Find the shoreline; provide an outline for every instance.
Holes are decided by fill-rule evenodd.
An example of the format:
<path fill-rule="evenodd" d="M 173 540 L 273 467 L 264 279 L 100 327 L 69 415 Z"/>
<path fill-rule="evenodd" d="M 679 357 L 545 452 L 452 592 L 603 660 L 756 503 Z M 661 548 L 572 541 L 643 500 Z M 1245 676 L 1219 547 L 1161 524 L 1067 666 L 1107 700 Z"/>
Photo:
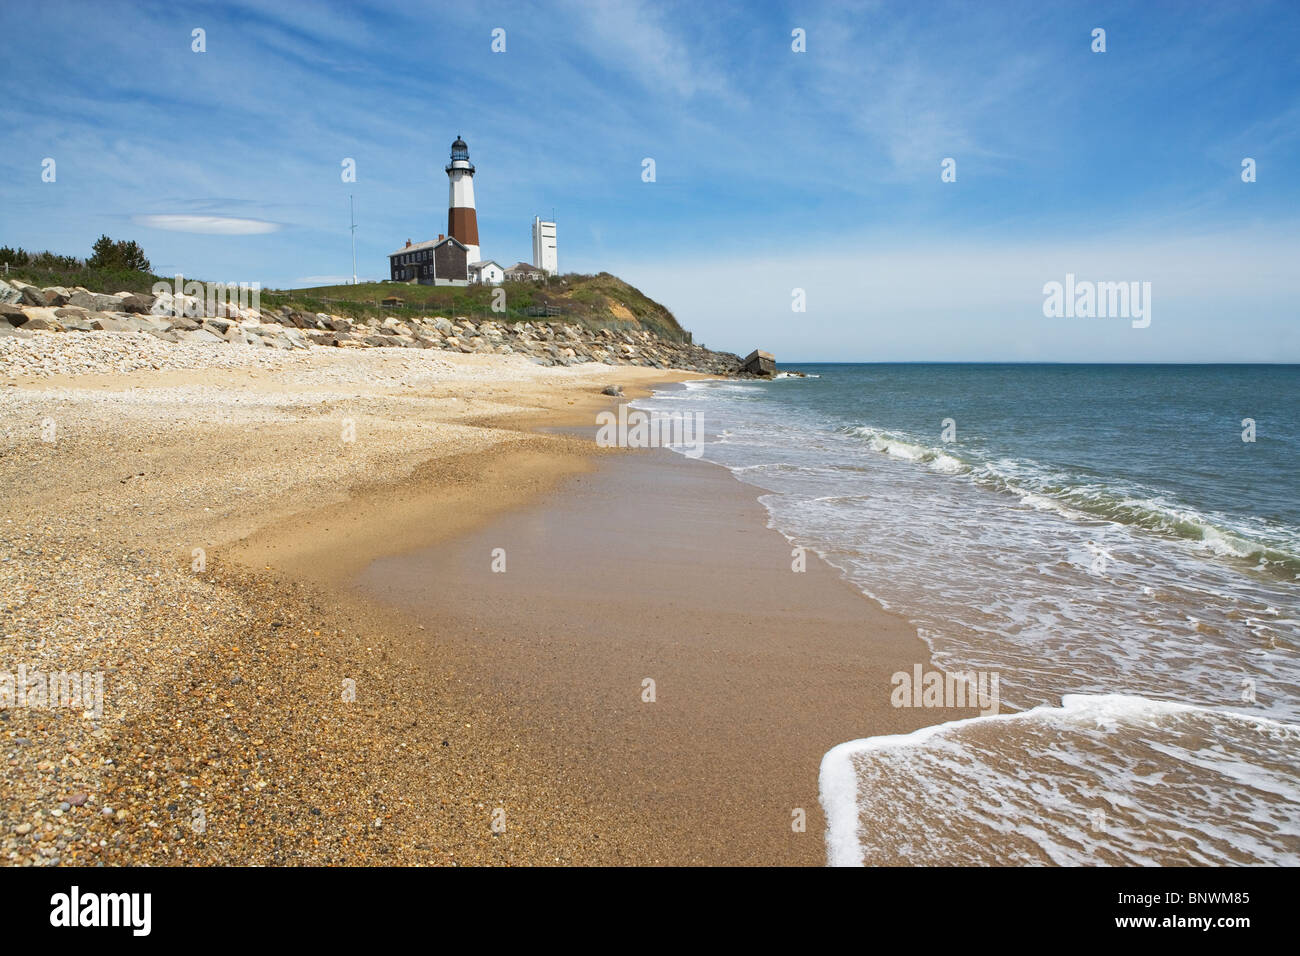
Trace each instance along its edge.
<path fill-rule="evenodd" d="M 0 850 L 8 864 L 285 864 L 824 863 L 816 768 L 825 749 L 866 732 L 834 717 L 861 692 L 863 673 L 897 668 L 862 659 L 861 622 L 891 618 L 810 554 L 807 575 L 790 574 L 788 543 L 768 527 L 761 505 L 726 469 L 673 455 L 598 448 L 589 439 L 537 429 L 591 428 L 596 410 L 635 397 L 636 388 L 692 376 L 640 368 L 539 369 L 495 359 L 319 350 L 269 368 L 149 373 L 36 382 L 0 391 L 26 429 L 7 433 L 9 467 L 29 466 L 30 496 L 5 526 L 3 575 L 7 589 L 5 660 L 106 672 L 105 716 L 97 721 L 65 711 L 4 710 L 0 726 L 16 785 L 0 809 Z M 769 602 L 791 578 L 825 598 L 819 611 L 802 616 L 791 592 L 778 625 L 718 626 L 715 645 L 681 649 L 642 632 L 637 655 L 660 654 L 669 683 L 696 680 L 693 709 L 655 704 L 670 719 L 638 740 L 635 787 L 596 725 L 572 723 L 584 701 L 608 695 L 619 655 L 607 652 L 598 669 L 576 668 L 575 645 L 528 647 L 542 616 L 563 610 L 543 600 L 484 643 L 483 594 L 445 571 L 437 610 L 389 602 L 353 586 L 374 562 L 454 559 L 477 537 L 567 508 L 575 535 L 565 553 L 589 560 L 581 521 L 602 524 L 588 494 L 611 479 L 644 503 L 673 481 L 696 516 L 674 526 L 659 503 L 659 551 L 707 527 L 707 513 L 726 512 L 727 560 L 750 561 L 758 538 L 770 567 L 744 584 L 738 573 L 735 600 Z M 521 711 L 512 683 L 531 667 L 536 688 L 582 677 L 591 693 Z M 765 764 L 779 787 L 759 787 L 739 748 L 729 761 L 719 746 L 763 737 L 779 742 Z M 872 709 L 875 733 L 911 729 L 938 716 L 890 709 Z M 929 659 L 909 625 L 886 626 L 908 664 Z M 52 448 L 34 438 L 41 413 L 51 411 L 67 429 Z M 697 591 L 679 601 L 677 621 L 696 618 L 717 595 Z M 362 437 L 342 449 L 335 430 L 346 412 Z M 783 725 L 771 718 L 802 693 L 802 715 Z M 791 836 L 792 806 L 806 810 L 807 832 Z M 193 542 L 207 546 L 204 571 L 190 567 Z M 705 658 L 724 654 L 740 669 L 723 672 Z M 622 400 L 598 394 L 611 381 L 629 390 Z M 516 562 L 504 580 L 528 583 Z M 806 636 L 831 619 L 836 634 Z M 41 509 L 57 488 L 59 508 Z"/>
<path fill-rule="evenodd" d="M 560 795 L 616 815 L 623 862 L 680 865 L 823 865 L 826 860 L 817 773 L 826 750 L 858 735 L 910 731 L 932 720 L 928 713 L 889 707 L 889 674 L 929 657 L 911 625 L 861 594 L 813 554 L 805 572 L 792 573 L 789 543 L 768 526 L 757 495 L 721 467 L 657 450 L 601 459 L 596 471 L 570 475 L 555 491 L 439 546 L 374 562 L 361 579 L 368 593 L 423 620 L 445 654 L 476 662 L 479 680 L 510 707 L 512 732 L 564 782 Z M 493 572 L 490 557 L 500 547 L 507 561 L 506 573 Z M 645 700 L 647 676 L 653 681 L 654 701 Z"/>

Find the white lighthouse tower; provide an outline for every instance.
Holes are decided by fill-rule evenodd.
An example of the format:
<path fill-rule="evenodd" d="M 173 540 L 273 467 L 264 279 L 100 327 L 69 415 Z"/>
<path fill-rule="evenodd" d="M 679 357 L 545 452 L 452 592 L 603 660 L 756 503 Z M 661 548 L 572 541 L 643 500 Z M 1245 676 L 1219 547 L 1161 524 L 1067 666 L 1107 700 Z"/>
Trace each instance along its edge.
<path fill-rule="evenodd" d="M 444 168 L 449 178 L 449 199 L 448 234 L 467 246 L 467 263 L 479 262 L 481 258 L 476 216 L 473 182 L 475 167 L 470 163 L 467 144 L 458 136 L 451 148 L 451 162 Z"/>

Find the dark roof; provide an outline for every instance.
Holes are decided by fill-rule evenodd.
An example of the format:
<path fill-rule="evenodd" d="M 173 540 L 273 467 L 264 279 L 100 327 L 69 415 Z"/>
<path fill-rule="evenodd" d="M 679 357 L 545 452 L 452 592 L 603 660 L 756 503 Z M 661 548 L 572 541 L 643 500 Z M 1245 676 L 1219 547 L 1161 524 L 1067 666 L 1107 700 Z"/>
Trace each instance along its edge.
<path fill-rule="evenodd" d="M 527 263 L 521 261 L 503 271 L 511 272 L 522 271 L 545 273 L 544 268 Z"/>
<path fill-rule="evenodd" d="M 453 237 L 449 236 L 441 240 L 430 240 L 412 244 L 389 254 L 390 258 L 394 256 L 401 255 L 421 250 L 435 248 L 448 242 L 452 242 L 463 249 L 468 249 L 466 245 Z"/>

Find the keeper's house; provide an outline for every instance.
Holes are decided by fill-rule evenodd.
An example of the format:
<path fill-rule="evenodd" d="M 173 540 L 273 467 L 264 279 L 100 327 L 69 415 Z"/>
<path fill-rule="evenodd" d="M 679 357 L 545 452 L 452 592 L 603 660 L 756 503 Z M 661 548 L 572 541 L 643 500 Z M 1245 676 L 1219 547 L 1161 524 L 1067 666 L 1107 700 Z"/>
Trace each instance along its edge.
<path fill-rule="evenodd" d="M 438 239 L 412 244 L 408 239 L 405 246 L 390 255 L 390 278 L 394 281 L 440 286 L 464 286 L 469 284 L 468 261 L 468 247 L 455 238 L 439 235 Z"/>

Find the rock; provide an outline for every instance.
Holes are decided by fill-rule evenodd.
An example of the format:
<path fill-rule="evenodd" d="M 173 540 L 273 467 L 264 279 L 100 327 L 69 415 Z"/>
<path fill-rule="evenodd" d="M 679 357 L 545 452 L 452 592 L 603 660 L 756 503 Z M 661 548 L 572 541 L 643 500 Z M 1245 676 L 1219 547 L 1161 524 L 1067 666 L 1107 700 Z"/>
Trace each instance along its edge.
<path fill-rule="evenodd" d="M 51 297 L 48 297 L 44 291 L 35 286 L 25 284 L 12 283 L 19 288 L 22 295 L 22 301 L 26 304 L 34 306 L 43 307 L 51 305 Z"/>
<path fill-rule="evenodd" d="M 88 311 L 111 312 L 126 311 L 123 307 L 123 299 L 119 296 L 77 291 L 68 299 L 67 306 L 84 309 Z"/>
<path fill-rule="evenodd" d="M 621 397 L 624 393 L 621 385 L 610 385 L 603 388 L 601 394 L 612 396 L 617 396 Z"/>
<path fill-rule="evenodd" d="M 27 331 L 63 331 L 64 327 L 59 320 L 40 315 L 32 316 L 29 315 L 28 321 L 24 324 L 23 329 Z M 68 321 L 78 321 L 75 318 Z"/>
<path fill-rule="evenodd" d="M 129 320 L 112 316 L 99 314 L 92 316 L 89 321 L 94 329 L 103 331 L 122 332 L 132 332 L 137 331 L 137 326 L 133 325 Z"/>
<path fill-rule="evenodd" d="M 175 312 L 175 304 L 172 292 L 165 291 L 155 298 L 150 310 L 151 314 L 159 316 L 172 316 Z"/>
<path fill-rule="evenodd" d="M 180 342 L 203 344 L 225 344 L 225 340 L 219 334 L 205 326 L 191 330 L 179 330 L 173 331 Z"/>
<path fill-rule="evenodd" d="M 34 335 L 22 328 L 12 326 L 4 322 L 0 322 L 0 338 L 14 338 L 33 339 Z"/>
<path fill-rule="evenodd" d="M 744 359 L 737 371 L 763 377 L 770 377 L 774 375 L 776 370 L 774 357 L 771 353 L 755 350 Z"/>
<path fill-rule="evenodd" d="M 174 297 L 173 313 L 192 318 L 205 318 L 206 304 L 203 298 L 185 295 Z"/>
<path fill-rule="evenodd" d="M 123 314 L 123 320 L 136 330 L 150 333 L 165 332 L 170 328 L 172 320 L 152 315 L 143 315 L 139 314 L 129 315 Z"/>
<path fill-rule="evenodd" d="M 33 829 L 33 824 L 25 822 L 14 827 L 14 833 L 20 836 L 24 836 L 30 833 Z"/>
<path fill-rule="evenodd" d="M 173 318 L 168 325 L 168 330 L 173 331 L 192 331 L 200 328 L 200 323 L 193 319 L 182 316 Z"/>
<path fill-rule="evenodd" d="M 82 806 L 88 801 L 88 794 L 81 791 L 79 791 L 72 794 L 67 798 L 67 802 L 73 806 Z"/>
<path fill-rule="evenodd" d="M 121 310 L 130 313 L 149 313 L 154 305 L 155 297 L 151 295 L 137 294 L 127 294 L 122 297 L 121 304 Z"/>
<path fill-rule="evenodd" d="M 53 287 L 46 287 L 41 290 L 47 300 L 45 304 L 52 307 L 60 307 L 66 305 L 70 298 L 71 294 L 66 288 L 57 286 Z"/>
<path fill-rule="evenodd" d="M 445 318 L 441 317 L 436 317 L 433 322 L 433 326 L 439 333 L 445 336 L 450 336 L 454 330 L 451 322 Z"/>
<path fill-rule="evenodd" d="M 0 280 L 0 304 L 15 305 L 19 304 L 23 299 L 23 294 L 19 289 L 3 280 Z"/>
<path fill-rule="evenodd" d="M 0 321 L 2 321 L 10 326 L 20 326 L 24 324 L 28 321 L 28 315 L 23 309 L 13 305 L 5 304 L 0 305 Z"/>

